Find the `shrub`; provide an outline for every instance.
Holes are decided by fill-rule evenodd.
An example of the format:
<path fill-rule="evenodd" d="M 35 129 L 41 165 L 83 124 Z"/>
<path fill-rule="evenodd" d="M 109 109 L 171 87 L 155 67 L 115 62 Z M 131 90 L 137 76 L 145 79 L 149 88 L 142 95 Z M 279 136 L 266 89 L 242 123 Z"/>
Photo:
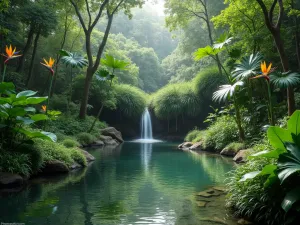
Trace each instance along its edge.
<path fill-rule="evenodd" d="M 242 150 L 246 148 L 246 147 L 245 143 L 235 142 L 233 142 L 229 144 L 223 149 L 231 150 L 235 150 L 233 151 L 238 152 L 240 150 Z"/>
<path fill-rule="evenodd" d="M 0 171 L 4 172 L 8 172 L 23 175 L 26 177 L 29 177 L 32 171 L 31 166 L 31 162 L 29 154 L 25 154 L 17 152 L 10 152 L 3 150 L 1 150 L 0 159 Z"/>
<path fill-rule="evenodd" d="M 87 116 L 86 119 L 82 120 L 74 116 L 61 116 L 57 120 L 49 122 L 49 130 L 53 131 L 54 132 L 58 132 L 65 135 L 75 135 L 79 133 L 88 131 L 92 124 L 95 118 L 91 116 Z M 106 124 L 97 120 L 92 132 L 99 133 L 99 130 L 105 128 Z"/>
<path fill-rule="evenodd" d="M 214 150 L 218 151 L 222 150 L 225 146 L 231 143 L 231 142 L 238 141 L 239 138 L 237 126 L 235 121 L 233 117 L 228 115 L 227 115 L 219 117 L 214 123 L 213 123 L 208 127 L 205 133 L 204 143 L 204 148 L 208 150 Z"/>
<path fill-rule="evenodd" d="M 185 140 L 185 141 L 194 142 L 199 142 L 205 139 L 205 132 L 206 134 L 205 130 L 199 130 L 195 129 L 191 131 L 186 135 Z"/>
<path fill-rule="evenodd" d="M 81 151 L 80 151 L 76 148 L 67 148 L 63 145 L 59 143 L 55 143 L 48 141 L 40 140 L 35 143 L 35 148 L 42 153 L 43 157 L 43 162 L 45 162 L 53 160 L 58 160 L 64 162 L 67 166 L 71 166 L 74 162 L 75 161 L 80 164 L 82 165 L 86 165 L 86 162 L 85 157 Z"/>
<path fill-rule="evenodd" d="M 121 84 L 122 85 L 117 85 L 114 87 L 116 94 L 117 103 L 117 107 L 124 115 L 125 116 L 129 118 L 136 118 L 141 116 L 141 115 L 144 111 L 147 104 L 146 93 L 145 93 L 140 89 L 129 85 Z"/>
<path fill-rule="evenodd" d="M 62 142 L 63 145 L 68 148 L 78 147 L 80 145 L 77 141 L 70 138 L 66 139 L 65 138 Z"/>
<path fill-rule="evenodd" d="M 68 104 L 67 97 L 64 95 L 53 95 L 51 98 L 50 104 L 50 108 L 54 110 L 58 110 L 64 112 L 66 112 L 68 108 Z"/>
<path fill-rule="evenodd" d="M 96 140 L 96 137 L 89 133 L 83 132 L 76 135 L 77 140 L 80 144 L 87 145 L 88 145 L 92 143 Z"/>
<path fill-rule="evenodd" d="M 217 67 L 209 67 L 198 73 L 198 74 L 193 81 L 195 89 L 196 94 L 200 97 L 202 101 L 211 101 L 213 93 L 218 89 L 220 85 L 224 84 L 228 81 L 227 80 L 225 75 L 220 75 Z"/>

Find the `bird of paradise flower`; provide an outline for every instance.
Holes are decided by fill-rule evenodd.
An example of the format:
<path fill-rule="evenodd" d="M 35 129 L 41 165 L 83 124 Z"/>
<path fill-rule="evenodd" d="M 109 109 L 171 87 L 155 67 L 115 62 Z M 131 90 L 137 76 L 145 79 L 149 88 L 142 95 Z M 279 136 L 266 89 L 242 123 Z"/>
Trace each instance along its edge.
<path fill-rule="evenodd" d="M 2 78 L 2 82 L 4 82 L 5 77 L 6 73 L 6 69 L 8 61 L 16 58 L 23 56 L 19 54 L 20 53 L 16 51 L 16 47 L 12 47 L 12 45 L 8 46 L 10 47 L 6 46 L 5 50 L 6 54 L 0 54 L 6 58 L 6 60 L 4 62 L 4 68 Z"/>

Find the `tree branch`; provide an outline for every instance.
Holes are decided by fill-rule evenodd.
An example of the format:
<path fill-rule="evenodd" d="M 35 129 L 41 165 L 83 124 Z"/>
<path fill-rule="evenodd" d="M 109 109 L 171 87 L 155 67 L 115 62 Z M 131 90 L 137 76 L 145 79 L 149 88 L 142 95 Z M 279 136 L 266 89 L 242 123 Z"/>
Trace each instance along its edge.
<path fill-rule="evenodd" d="M 273 23 L 273 15 L 275 7 L 277 3 L 277 0 L 273 0 L 273 2 L 269 11 L 269 20 L 272 25 Z"/>
<path fill-rule="evenodd" d="M 115 12 L 116 14 L 116 12 L 120 6 L 124 1 L 125 0 L 121 0 L 111 14 L 112 16 Z"/>
<path fill-rule="evenodd" d="M 83 29 L 86 34 L 87 30 L 87 29 L 82 16 L 76 3 L 72 0 L 70 0 L 70 1 L 73 6 L 78 17 Z"/>
<path fill-rule="evenodd" d="M 91 20 L 92 20 L 90 11 L 89 6 L 88 0 L 85 0 L 87 10 L 89 19 L 88 26 L 89 28 L 91 25 Z"/>
<path fill-rule="evenodd" d="M 104 0 L 104 1 L 101 5 L 99 9 L 98 13 L 95 19 L 89 28 L 91 30 L 93 29 L 99 20 L 105 7 L 109 2 L 109 0 Z"/>
<path fill-rule="evenodd" d="M 263 12 L 265 20 L 266 26 L 267 26 L 269 30 L 273 32 L 274 30 L 274 28 L 271 22 L 270 22 L 268 14 L 269 14 L 265 4 L 264 4 L 262 0 L 256 0 L 257 2 L 260 6 Z"/>
<path fill-rule="evenodd" d="M 279 8 L 279 14 L 276 25 L 275 26 L 276 29 L 280 29 L 281 25 L 284 12 L 284 8 L 282 0 L 278 0 Z"/>

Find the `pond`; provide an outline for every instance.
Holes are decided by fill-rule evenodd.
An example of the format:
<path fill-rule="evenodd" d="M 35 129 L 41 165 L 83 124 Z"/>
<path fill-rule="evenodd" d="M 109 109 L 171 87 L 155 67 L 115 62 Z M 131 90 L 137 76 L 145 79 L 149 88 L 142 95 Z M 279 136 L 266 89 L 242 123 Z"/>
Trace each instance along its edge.
<path fill-rule="evenodd" d="M 44 225 L 48 224 L 63 225 L 75 225 L 83 224 L 88 225 L 109 224 L 159 224 L 198 225 L 221 224 L 225 219 L 227 224 L 235 224 L 230 218 L 226 220 L 226 211 L 224 207 L 224 195 L 203 207 L 197 205 L 197 193 L 217 185 L 222 185 L 227 172 L 233 168 L 232 160 L 209 154 L 201 154 L 179 151 L 176 144 L 168 143 L 133 143 L 127 142 L 116 148 L 89 149 L 89 152 L 94 155 L 96 159 L 88 168 L 57 177 L 38 178 L 31 181 L 26 189 L 16 194 L 5 195 L 0 198 L 0 222 L 23 223 L 30 225 Z"/>

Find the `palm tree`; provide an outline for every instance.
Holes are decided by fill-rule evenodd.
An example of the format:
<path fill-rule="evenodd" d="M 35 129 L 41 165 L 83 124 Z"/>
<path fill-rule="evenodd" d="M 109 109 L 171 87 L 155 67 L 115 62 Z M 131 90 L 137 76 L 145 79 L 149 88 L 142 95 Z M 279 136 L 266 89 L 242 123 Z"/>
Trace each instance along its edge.
<path fill-rule="evenodd" d="M 112 86 L 113 80 L 115 77 L 115 70 L 127 70 L 129 63 L 121 60 L 116 59 L 112 56 L 108 54 L 106 54 L 106 58 L 102 59 L 101 60 L 101 64 L 108 68 L 106 69 L 103 69 L 103 68 L 97 71 L 95 75 L 97 80 L 102 81 L 109 81 L 110 83 L 110 87 Z M 100 116 L 104 106 L 104 104 L 102 104 L 92 125 L 88 132 L 90 132 L 92 131 L 97 120 Z M 110 69 L 110 71 L 108 70 L 107 69 Z"/>
<path fill-rule="evenodd" d="M 76 53 L 69 52 L 65 50 L 61 49 L 63 50 L 60 50 L 60 54 L 62 55 L 62 60 L 63 62 L 67 67 L 70 66 L 70 86 L 68 102 L 68 110 L 69 108 L 69 103 L 71 102 L 72 96 L 73 78 L 73 69 L 76 68 L 82 68 L 88 65 L 88 60 L 86 59 L 82 56 Z"/>

